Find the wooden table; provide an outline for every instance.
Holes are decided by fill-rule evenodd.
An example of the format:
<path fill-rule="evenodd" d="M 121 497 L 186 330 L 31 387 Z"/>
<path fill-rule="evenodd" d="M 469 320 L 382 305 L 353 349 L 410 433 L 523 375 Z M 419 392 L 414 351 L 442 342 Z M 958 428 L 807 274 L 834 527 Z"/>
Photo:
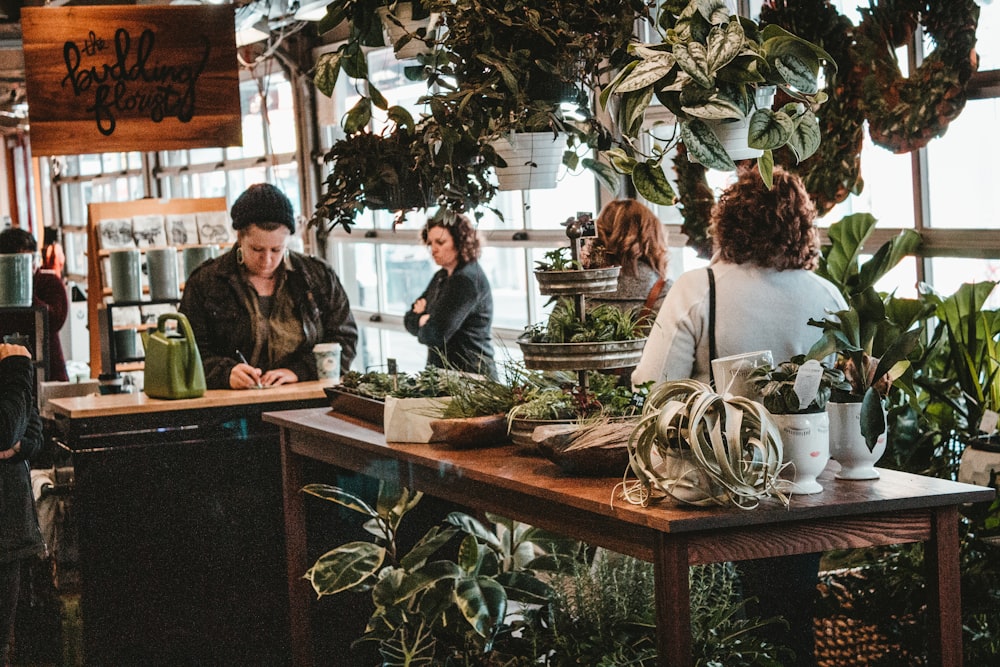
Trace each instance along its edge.
<path fill-rule="evenodd" d="M 266 413 L 263 419 L 281 428 L 288 577 L 294 665 L 311 665 L 310 604 L 315 595 L 302 576 L 311 563 L 307 562 L 302 485 L 320 480 L 303 480 L 301 464 L 311 459 L 400 484 L 451 501 L 498 514 L 653 563 L 656 580 L 655 595 L 659 664 L 671 667 L 692 665 L 688 573 L 689 565 L 924 541 L 928 571 L 930 652 L 933 663 L 947 667 L 962 666 L 962 648 L 957 505 L 989 500 L 995 495 L 993 489 L 883 469 L 876 481 L 835 481 L 829 468 L 819 479 L 826 489 L 820 494 L 794 497 L 788 509 L 770 500 L 752 512 L 733 508 L 694 509 L 663 502 L 643 509 L 614 497 L 619 478 L 592 479 L 566 476 L 548 460 L 521 455 L 511 446 L 459 451 L 442 445 L 387 443 L 379 431 L 325 408 Z"/>

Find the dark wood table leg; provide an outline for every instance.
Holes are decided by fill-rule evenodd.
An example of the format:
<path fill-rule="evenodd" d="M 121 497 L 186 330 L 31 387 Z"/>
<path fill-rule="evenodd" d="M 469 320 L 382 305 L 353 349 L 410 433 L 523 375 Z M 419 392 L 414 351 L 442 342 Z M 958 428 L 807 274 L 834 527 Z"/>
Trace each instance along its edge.
<path fill-rule="evenodd" d="M 281 429 L 281 446 L 284 518 L 285 524 L 289 612 L 293 666 L 298 667 L 311 667 L 313 663 L 311 636 L 310 604 L 312 593 L 310 584 L 302 578 L 309 566 L 307 552 L 303 496 L 300 490 L 303 486 L 302 459 L 291 450 L 289 439 L 291 435 L 287 429 Z"/>
<path fill-rule="evenodd" d="M 925 563 L 928 581 L 928 608 L 927 625 L 929 633 L 930 664 L 936 664 L 945 667 L 961 667 L 963 662 L 963 640 L 962 633 L 958 525 L 957 506 L 935 509 L 932 516 L 931 539 L 927 542 L 925 550 Z"/>
<path fill-rule="evenodd" d="M 653 556 L 655 582 L 655 598 L 658 663 L 661 667 L 690 667 L 694 664 L 692 658 L 691 619 L 689 581 L 689 560 L 686 540 L 682 537 L 670 536 L 660 533 L 656 537 Z"/>

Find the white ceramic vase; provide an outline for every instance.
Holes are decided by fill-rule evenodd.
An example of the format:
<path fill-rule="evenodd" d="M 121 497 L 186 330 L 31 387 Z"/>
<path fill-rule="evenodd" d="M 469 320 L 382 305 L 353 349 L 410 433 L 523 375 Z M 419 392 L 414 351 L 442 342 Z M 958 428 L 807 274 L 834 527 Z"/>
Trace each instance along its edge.
<path fill-rule="evenodd" d="M 806 414 L 772 414 L 772 419 L 780 431 L 783 449 L 783 463 L 787 464 L 781 476 L 791 481 L 789 491 L 798 494 L 810 494 L 822 492 L 823 488 L 817 480 L 817 476 L 824 470 L 830 458 L 830 420 L 826 412 Z"/>
<path fill-rule="evenodd" d="M 763 86 L 755 90 L 755 106 L 748 115 L 740 119 L 705 120 L 729 155 L 735 161 L 749 159 L 755 159 L 763 154 L 762 150 L 748 147 L 748 138 L 750 121 L 756 109 L 771 107 L 776 89 L 772 86 Z M 697 162 L 696 158 L 689 153 L 688 158 L 693 162 Z"/>
<path fill-rule="evenodd" d="M 828 402 L 827 409 L 829 420 L 830 456 L 841 465 L 840 471 L 836 473 L 836 478 L 846 480 L 863 480 L 878 479 L 880 475 L 874 466 L 884 454 L 886 446 L 886 433 L 879 435 L 874 450 L 869 450 L 861 431 L 861 422 L 860 418 L 862 403 L 850 403 Z"/>
<path fill-rule="evenodd" d="M 419 55 L 433 52 L 421 39 L 412 38 L 396 50 L 395 44 L 407 34 L 416 35 L 421 28 L 426 29 L 428 35 L 433 31 L 439 18 L 439 14 L 431 14 L 428 18 L 412 20 L 412 2 L 397 2 L 394 7 L 394 11 L 387 6 L 375 9 L 382 21 L 386 42 L 394 48 L 394 54 L 397 60 L 407 60 L 415 58 Z"/>

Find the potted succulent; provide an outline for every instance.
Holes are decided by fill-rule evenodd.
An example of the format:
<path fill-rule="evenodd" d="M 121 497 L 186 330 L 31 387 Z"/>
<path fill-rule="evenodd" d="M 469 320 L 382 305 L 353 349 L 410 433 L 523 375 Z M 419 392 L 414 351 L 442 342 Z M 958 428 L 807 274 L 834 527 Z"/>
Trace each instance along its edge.
<path fill-rule="evenodd" d="M 643 131 L 644 116 L 654 97 L 675 116 L 680 131 L 673 137 L 685 145 L 689 158 L 713 169 L 734 170 L 734 160 L 757 157 L 760 173 L 769 187 L 773 165 L 772 151 L 788 146 L 800 161 L 810 156 L 820 146 L 820 127 L 814 112 L 827 96 L 818 89 L 821 63 L 836 67 L 825 50 L 773 24 L 760 29 L 754 21 L 735 15 L 725 0 L 670 0 L 661 8 L 657 21 L 664 33 L 663 42 L 630 46 L 634 60 L 625 66 L 600 96 L 604 106 L 615 95 L 617 124 L 624 136 L 635 140 Z M 660 151 L 638 171 L 637 191 L 644 195 L 666 181 L 648 178 L 666 151 Z M 622 172 L 632 174 L 638 163 L 631 148 L 612 151 L 612 164 Z M 672 199 L 673 192 L 652 192 L 654 200 Z M 772 97 L 779 97 L 779 107 L 772 110 Z"/>
<path fill-rule="evenodd" d="M 642 416 L 629 438 L 629 470 L 637 479 L 623 487 L 622 495 L 628 502 L 646 506 L 653 498 L 668 496 L 680 502 L 700 506 L 733 504 L 748 509 L 755 508 L 763 497 L 773 496 L 788 504 L 784 481 L 779 479 L 782 463 L 782 444 L 778 431 L 767 410 L 759 403 L 740 396 L 722 397 L 706 384 L 692 379 L 663 382 L 652 390 L 644 403 Z"/>
<path fill-rule="evenodd" d="M 824 469 L 830 457 L 829 420 L 826 410 L 827 403 L 833 390 L 848 391 L 850 387 L 841 371 L 815 360 L 806 360 L 804 355 L 798 355 L 775 366 L 761 366 L 751 372 L 747 382 L 757 391 L 758 399 L 771 415 L 780 432 L 783 446 L 783 462 L 789 464 L 786 470 L 792 477 L 791 491 L 802 494 L 816 493 L 823 490 L 816 478 Z"/>

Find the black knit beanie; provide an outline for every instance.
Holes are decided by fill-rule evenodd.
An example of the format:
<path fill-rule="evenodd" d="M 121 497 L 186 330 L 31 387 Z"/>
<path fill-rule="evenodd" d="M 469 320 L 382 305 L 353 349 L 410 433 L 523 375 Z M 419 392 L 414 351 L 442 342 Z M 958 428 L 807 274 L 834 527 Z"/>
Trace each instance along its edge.
<path fill-rule="evenodd" d="M 265 183 L 260 183 L 249 186 L 234 202 L 230 212 L 233 230 L 241 230 L 254 223 L 276 223 L 286 226 L 291 233 L 295 233 L 295 222 L 292 204 L 285 194 L 273 185 Z"/>

